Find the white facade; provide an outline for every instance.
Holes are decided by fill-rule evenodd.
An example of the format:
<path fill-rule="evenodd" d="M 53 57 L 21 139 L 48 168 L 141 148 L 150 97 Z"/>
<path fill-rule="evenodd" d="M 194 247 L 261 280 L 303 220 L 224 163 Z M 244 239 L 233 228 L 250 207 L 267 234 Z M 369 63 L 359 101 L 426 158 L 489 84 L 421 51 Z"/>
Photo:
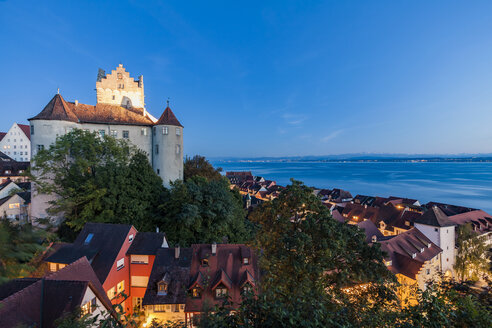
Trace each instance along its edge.
<path fill-rule="evenodd" d="M 443 273 L 448 274 L 453 274 L 454 270 L 455 258 L 456 254 L 455 249 L 455 226 L 450 226 L 440 227 L 423 224 L 419 223 L 415 223 L 414 227 L 419 230 L 428 238 L 434 243 L 440 247 L 443 251 L 441 255 L 441 268 Z"/>
<path fill-rule="evenodd" d="M 30 161 L 31 153 L 31 144 L 29 138 L 20 127 L 17 123 L 14 123 L 0 142 L 0 151 L 1 151 L 13 159 L 17 161 Z"/>
<path fill-rule="evenodd" d="M 164 186 L 169 187 L 172 181 L 176 180 L 176 177 L 183 178 L 183 129 L 181 126 L 165 125 L 157 125 L 153 127 L 154 152 L 152 164 L 155 172 L 162 178 Z"/>

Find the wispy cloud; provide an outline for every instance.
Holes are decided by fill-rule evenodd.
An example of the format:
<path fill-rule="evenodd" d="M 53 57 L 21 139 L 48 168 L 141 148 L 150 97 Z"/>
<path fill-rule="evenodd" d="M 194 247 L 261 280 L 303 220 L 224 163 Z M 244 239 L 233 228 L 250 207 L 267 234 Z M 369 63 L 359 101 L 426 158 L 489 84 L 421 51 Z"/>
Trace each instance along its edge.
<path fill-rule="evenodd" d="M 332 132 L 328 135 L 322 138 L 321 139 L 322 142 L 327 142 L 335 138 L 344 131 L 341 128 L 340 130 L 336 130 Z"/>
<path fill-rule="evenodd" d="M 307 118 L 307 117 L 308 116 L 295 114 L 286 113 L 282 115 L 282 117 L 288 125 L 299 125 L 304 122 Z"/>

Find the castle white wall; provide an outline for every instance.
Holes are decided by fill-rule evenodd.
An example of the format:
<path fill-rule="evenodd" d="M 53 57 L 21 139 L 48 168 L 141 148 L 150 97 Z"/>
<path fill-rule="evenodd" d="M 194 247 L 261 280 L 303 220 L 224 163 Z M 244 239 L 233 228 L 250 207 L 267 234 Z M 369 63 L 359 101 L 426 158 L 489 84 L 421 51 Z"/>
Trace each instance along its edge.
<path fill-rule="evenodd" d="M 436 227 L 419 223 L 415 223 L 415 227 L 434 243 L 440 247 L 444 251 L 441 255 L 441 268 L 443 273 L 450 272 L 451 274 L 454 272 L 455 254 L 455 226 L 443 227 Z"/>
<path fill-rule="evenodd" d="M 183 179 L 183 129 L 184 128 L 170 125 L 155 125 L 153 132 L 154 145 L 153 150 L 153 167 L 155 172 L 163 179 L 163 183 L 165 187 L 169 187 L 171 182 L 179 179 Z M 165 127 L 167 128 L 168 134 L 163 133 Z M 179 136 L 176 132 L 176 129 L 179 129 Z M 158 148 L 158 154 L 157 152 L 156 145 Z"/>
<path fill-rule="evenodd" d="M 14 123 L 8 131 L 4 138 L 0 142 L 0 151 L 1 151 L 13 159 L 17 161 L 30 161 L 31 153 L 31 143 L 29 139 L 18 125 L 17 123 Z"/>

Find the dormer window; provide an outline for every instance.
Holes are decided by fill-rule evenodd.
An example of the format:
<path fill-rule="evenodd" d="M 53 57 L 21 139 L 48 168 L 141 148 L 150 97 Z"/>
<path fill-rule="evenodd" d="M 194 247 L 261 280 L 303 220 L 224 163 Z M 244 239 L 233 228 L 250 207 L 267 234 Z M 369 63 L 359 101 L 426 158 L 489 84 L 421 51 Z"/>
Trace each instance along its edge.
<path fill-rule="evenodd" d="M 228 295 L 228 290 L 225 286 L 221 285 L 215 289 L 215 298 L 219 299 L 220 298 L 226 298 Z"/>
<path fill-rule="evenodd" d="M 372 236 L 372 241 L 373 243 L 377 242 L 377 236 L 375 235 Z"/>
<path fill-rule="evenodd" d="M 208 259 L 205 258 L 201 260 L 201 265 L 205 267 L 208 267 Z"/>
<path fill-rule="evenodd" d="M 201 289 L 197 287 L 196 287 L 192 289 L 191 294 L 192 298 L 201 298 Z"/>
<path fill-rule="evenodd" d="M 241 292 L 244 294 L 251 293 L 253 289 L 251 285 L 252 284 L 247 283 L 242 287 Z"/>
<path fill-rule="evenodd" d="M 168 289 L 168 284 L 166 282 L 162 282 L 162 281 L 158 283 L 158 295 L 167 295 Z"/>
<path fill-rule="evenodd" d="M 416 258 L 416 253 L 412 253 L 412 259 Z"/>

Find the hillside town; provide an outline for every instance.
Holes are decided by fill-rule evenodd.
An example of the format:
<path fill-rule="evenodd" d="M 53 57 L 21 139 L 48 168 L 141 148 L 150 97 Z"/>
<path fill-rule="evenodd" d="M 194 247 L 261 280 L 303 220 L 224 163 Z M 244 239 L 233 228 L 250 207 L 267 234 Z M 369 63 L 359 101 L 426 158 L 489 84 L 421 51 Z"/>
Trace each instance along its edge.
<path fill-rule="evenodd" d="M 239 306 L 244 295 L 251 293 L 258 295 L 264 271 L 260 267 L 261 251 L 248 244 L 217 240 L 211 242 L 193 243 L 184 247 L 168 242 L 175 237 L 166 230 L 138 231 L 134 225 L 87 221 L 72 242 L 52 241 L 31 261 L 36 269 L 25 276 L 12 279 L 0 285 L 0 327 L 13 327 L 23 324 L 38 327 L 55 327 L 55 321 L 79 309 L 82 316 L 95 317 L 105 314 L 121 322 L 119 314 L 138 317 L 141 327 L 148 327 L 154 322 L 180 321 L 187 327 L 198 327 L 206 308 L 220 307 L 227 300 L 234 308 Z M 169 188 L 184 178 L 183 151 L 183 126 L 167 104 L 159 118 L 153 117 L 145 107 L 143 75 L 134 80 L 121 64 L 109 73 L 99 68 L 96 84 L 97 104 L 91 105 L 65 100 L 60 93 L 55 94 L 39 113 L 29 119 L 29 125 L 14 123 L 9 130 L 0 134 L 0 212 L 3 219 L 16 226 L 30 225 L 38 229 L 55 230 L 64 223 L 64 212 L 53 214 L 49 209 L 59 196 L 42 192 L 28 173 L 33 159 L 56 143 L 61 136 L 80 130 L 93 133 L 102 139 L 108 137 L 126 141 L 144 152 L 155 174 L 161 178 L 164 187 Z M 457 232 L 460 226 L 470 225 L 476 235 L 484 239 L 488 250 L 492 245 L 492 216 L 482 210 L 434 202 L 422 204 L 416 199 L 359 195 L 354 196 L 347 190 L 312 188 L 312 192 L 329 212 L 334 220 L 344 225 L 357 226 L 365 235 L 365 242 L 370 248 L 378 244 L 384 255 L 384 266 L 399 280 L 398 296 L 402 304 L 418 304 L 414 288 L 425 291 L 429 282 L 456 277 L 455 266 L 459 249 Z M 263 205 L 275 201 L 287 188 L 249 171 L 224 173 L 231 191 L 239 192 L 245 212 L 248 216 Z M 39 178 L 39 171 L 33 171 L 32 176 Z"/>

